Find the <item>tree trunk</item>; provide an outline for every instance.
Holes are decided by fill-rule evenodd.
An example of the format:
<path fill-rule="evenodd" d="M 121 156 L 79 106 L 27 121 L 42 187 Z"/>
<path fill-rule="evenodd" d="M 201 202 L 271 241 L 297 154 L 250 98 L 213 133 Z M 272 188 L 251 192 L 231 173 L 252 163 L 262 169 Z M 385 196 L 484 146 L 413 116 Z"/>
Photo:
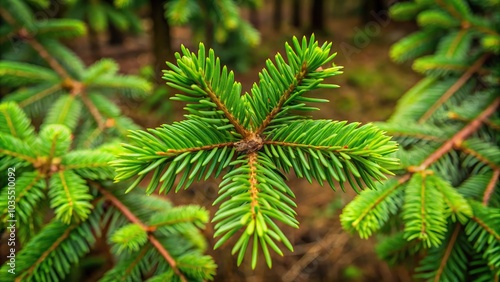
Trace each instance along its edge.
<path fill-rule="evenodd" d="M 372 20 L 373 20 L 373 14 L 377 14 L 387 9 L 386 5 L 384 0 L 364 0 L 362 6 L 363 4 L 362 11 L 362 18 L 364 23 L 366 23 Z"/>
<path fill-rule="evenodd" d="M 124 42 L 125 38 L 125 34 L 115 26 L 112 22 L 108 22 L 108 44 L 111 45 L 122 45 Z M 113 0 L 106 0 L 106 2 L 112 6 L 113 5 Z"/>
<path fill-rule="evenodd" d="M 109 23 L 108 26 L 108 44 L 111 45 L 121 45 L 124 43 L 125 37 L 124 33 L 113 25 L 114 24 Z"/>
<path fill-rule="evenodd" d="M 205 21 L 205 27 L 204 44 L 207 49 L 212 48 L 213 48 L 214 40 L 214 25 L 212 21 L 209 17 L 210 16 L 206 16 Z M 196 46 L 197 46 L 197 44 L 193 44 Z"/>
<path fill-rule="evenodd" d="M 259 18 L 258 9 L 257 7 L 251 7 L 250 10 L 250 22 L 254 28 L 258 30 L 260 26 L 260 22 Z"/>
<path fill-rule="evenodd" d="M 314 31 L 323 31 L 325 30 L 324 19 L 324 1 L 322 0 L 313 0 L 311 12 L 311 30 Z"/>
<path fill-rule="evenodd" d="M 300 0 L 293 0 L 292 3 L 292 19 L 291 23 L 293 27 L 298 28 L 302 27 L 301 26 L 301 9 L 300 11 L 301 5 Z"/>
<path fill-rule="evenodd" d="M 273 23 L 273 28 L 277 31 L 279 31 L 281 26 L 282 20 L 283 1 L 284 0 L 275 0 L 274 3 Z"/>
<path fill-rule="evenodd" d="M 88 30 L 88 36 L 90 48 L 91 58 L 92 56 L 93 60 L 98 60 L 102 57 L 100 47 L 98 34 L 94 29 L 90 28 Z"/>
<path fill-rule="evenodd" d="M 149 0 L 151 11 L 151 17 L 153 21 L 153 29 L 151 41 L 152 47 L 153 48 L 155 77 L 155 82 L 160 83 L 162 74 L 161 72 L 165 67 L 165 61 L 174 61 L 174 56 L 171 44 L 170 26 L 167 20 L 165 19 L 163 6 L 164 4 L 164 0 Z"/>

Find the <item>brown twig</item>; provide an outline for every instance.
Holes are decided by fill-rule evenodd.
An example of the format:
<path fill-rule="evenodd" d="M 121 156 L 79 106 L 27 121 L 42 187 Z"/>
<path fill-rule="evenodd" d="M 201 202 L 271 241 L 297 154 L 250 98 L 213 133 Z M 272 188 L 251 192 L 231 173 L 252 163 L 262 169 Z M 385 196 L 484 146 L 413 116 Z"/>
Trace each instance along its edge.
<path fill-rule="evenodd" d="M 456 148 L 469 155 L 473 156 L 482 162 L 486 164 L 492 168 L 495 171 L 500 169 L 500 167 L 488 159 L 486 158 L 478 152 L 472 149 L 465 146 L 461 143 L 455 146 Z"/>
<path fill-rule="evenodd" d="M 439 282 L 443 271 L 444 271 L 445 266 L 446 266 L 452 250 L 453 250 L 454 244 L 455 244 L 459 233 L 461 229 L 461 225 L 457 223 L 454 230 L 452 235 L 449 241 L 445 252 L 441 260 L 441 262 L 436 274 L 434 277 L 434 282 Z"/>
<path fill-rule="evenodd" d="M 432 114 L 444 103 L 460 89 L 469 79 L 472 75 L 480 69 L 489 55 L 490 54 L 485 54 L 478 59 L 455 83 L 426 111 L 418 121 L 418 123 L 422 123 L 429 119 Z"/>
<path fill-rule="evenodd" d="M 224 147 L 233 146 L 235 142 L 226 142 L 224 143 L 214 144 L 197 147 L 180 149 L 168 149 L 167 151 L 163 152 L 156 152 L 157 155 L 164 156 L 173 156 L 178 155 L 185 152 L 195 152 L 205 150 L 210 150 L 216 148 L 220 148 Z"/>
<path fill-rule="evenodd" d="M 248 156 L 248 164 L 250 168 L 250 175 L 249 180 L 250 186 L 251 208 L 252 218 L 256 218 L 255 207 L 259 206 L 258 199 L 258 194 L 259 190 L 257 187 L 257 171 L 256 164 L 258 160 L 258 156 L 256 152 L 251 152 Z"/>
<path fill-rule="evenodd" d="M 59 76 L 64 79 L 71 79 L 71 76 L 69 74 L 55 58 L 51 56 L 42 44 L 38 42 L 35 38 L 31 37 L 28 37 L 27 41 L 39 54 L 42 57 Z"/>
<path fill-rule="evenodd" d="M 262 123 L 256 131 L 256 134 L 259 135 L 264 131 L 274 118 L 279 112 L 292 93 L 305 77 L 307 72 L 307 66 L 305 62 L 304 62 L 300 71 L 295 77 L 296 83 L 291 84 L 288 89 L 284 92 L 277 104 L 266 117 Z"/>
<path fill-rule="evenodd" d="M 82 101 L 88 109 L 90 113 L 96 122 L 99 130 L 102 131 L 105 129 L 105 121 L 101 114 L 92 102 L 90 101 L 86 95 L 80 95 Z"/>
<path fill-rule="evenodd" d="M 413 167 L 409 168 L 411 172 L 422 171 L 426 169 L 433 163 L 444 155 L 452 149 L 456 144 L 461 142 L 467 138 L 470 135 L 479 129 L 479 128 L 487 119 L 491 115 L 495 112 L 500 103 L 500 98 L 498 98 L 493 101 L 493 103 L 489 106 L 481 113 L 440 147 L 435 151 L 417 167 Z"/>
<path fill-rule="evenodd" d="M 42 44 L 40 44 L 30 32 L 24 28 L 20 28 L 17 33 L 18 33 L 20 37 L 27 41 L 39 54 L 63 79 L 70 78 L 70 76 L 67 72 L 48 52 Z M 5 21 L 14 26 L 17 26 L 17 22 L 8 12 L 3 9 L 0 9 L 0 14 L 5 20 Z"/>
<path fill-rule="evenodd" d="M 207 88 L 205 88 L 205 90 L 210 98 L 216 105 L 217 108 L 223 112 L 225 116 L 229 121 L 234 126 L 236 131 L 244 138 L 250 135 L 251 132 L 244 128 L 239 122 L 232 114 L 223 103 L 217 96 L 213 90 L 210 84 L 207 82 Z"/>
<path fill-rule="evenodd" d="M 106 199 L 110 201 L 129 221 L 141 227 L 144 231 L 148 232 L 148 239 L 150 242 L 165 259 L 170 266 L 176 274 L 176 275 L 180 277 L 181 281 L 187 281 L 187 280 L 183 273 L 179 269 L 175 260 L 158 240 L 151 232 L 152 228 L 143 223 L 139 218 L 128 209 L 121 201 L 99 184 L 92 182 L 92 183 Z"/>
<path fill-rule="evenodd" d="M 62 235 L 44 252 L 41 255 L 36 262 L 32 264 L 32 265 L 29 269 L 25 271 L 19 276 L 15 279 L 15 282 L 18 282 L 23 281 L 23 277 L 32 273 L 39 264 L 50 254 L 58 247 L 59 247 L 62 242 L 69 237 L 70 233 L 78 226 L 77 224 L 73 224 L 73 225 L 68 226 Z"/>
<path fill-rule="evenodd" d="M 500 169 L 497 169 L 493 171 L 493 173 L 492 177 L 487 186 L 483 196 L 483 205 L 486 206 L 487 206 L 492 194 L 499 179 L 500 175 Z"/>

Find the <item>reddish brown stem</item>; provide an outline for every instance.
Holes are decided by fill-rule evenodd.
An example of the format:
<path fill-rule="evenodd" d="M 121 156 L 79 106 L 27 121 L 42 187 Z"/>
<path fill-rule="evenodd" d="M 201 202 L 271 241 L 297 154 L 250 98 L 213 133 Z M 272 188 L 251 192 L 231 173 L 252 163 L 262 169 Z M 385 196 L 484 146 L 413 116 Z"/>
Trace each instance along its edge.
<path fill-rule="evenodd" d="M 100 131 L 104 130 L 105 126 L 105 121 L 98 109 L 96 108 L 88 98 L 86 95 L 80 95 L 82 101 L 88 109 L 90 113 L 96 122 L 97 126 Z"/>
<path fill-rule="evenodd" d="M 420 171 L 425 169 L 452 149 L 454 145 L 461 142 L 473 133 L 478 130 L 481 125 L 486 121 L 488 117 L 494 113 L 500 103 L 500 98 L 496 98 L 490 106 L 485 109 L 478 117 L 474 119 L 452 137 L 440 147 L 425 160 L 422 163 L 416 170 Z"/>
<path fill-rule="evenodd" d="M 62 235 L 40 256 L 36 262 L 32 264 L 32 265 L 29 269 L 25 271 L 19 276 L 15 279 L 15 282 L 18 282 L 23 281 L 23 278 L 32 273 L 39 264 L 50 254 L 58 247 L 59 247 L 62 242 L 69 237 L 70 233 L 79 225 L 74 224 L 69 226 L 68 226 Z"/>
<path fill-rule="evenodd" d="M 483 205 L 486 206 L 487 206 L 492 194 L 499 179 L 500 175 L 500 169 L 496 169 L 495 171 L 494 169 L 493 175 L 487 186 L 483 196 Z"/>
<path fill-rule="evenodd" d="M 70 78 L 69 74 L 66 71 L 48 52 L 43 45 L 38 42 L 33 35 L 28 32 L 25 28 L 20 28 L 17 32 L 20 36 L 28 42 L 39 54 L 63 79 Z M 13 26 L 17 26 L 16 20 L 6 11 L 4 9 L 0 9 L 0 13 L 4 20 Z"/>
<path fill-rule="evenodd" d="M 141 227 L 144 231 L 148 232 L 148 239 L 150 242 L 165 259 L 169 264 L 176 274 L 180 277 L 181 281 L 187 281 L 185 276 L 179 269 L 175 260 L 158 240 L 151 232 L 153 228 L 150 227 L 145 224 L 137 217 L 117 198 L 103 187 L 93 182 L 94 185 L 104 197 L 112 203 L 117 209 L 121 211 L 124 216 L 131 222 Z"/>
<path fill-rule="evenodd" d="M 53 70 L 57 72 L 60 77 L 64 79 L 71 79 L 71 77 L 68 73 L 57 60 L 52 57 L 48 52 L 43 45 L 38 42 L 35 38 L 29 38 L 27 41 L 50 66 Z"/>
<path fill-rule="evenodd" d="M 406 169 L 410 172 L 406 174 L 400 179 L 400 183 L 408 181 L 413 173 L 420 171 L 423 171 L 440 158 L 451 150 L 455 146 L 464 140 L 470 135 L 479 129 L 482 124 L 487 121 L 488 117 L 492 115 L 496 110 L 500 103 L 500 98 L 498 98 L 493 101 L 493 103 L 474 119 L 467 124 L 463 129 L 458 132 L 440 147 L 435 151 L 418 166 L 416 167 L 409 167 Z"/>
<path fill-rule="evenodd" d="M 444 103 L 460 89 L 469 79 L 472 75 L 480 69 L 489 55 L 490 54 L 485 54 L 478 59 L 455 83 L 440 97 L 438 101 L 431 106 L 423 115 L 418 121 L 418 123 L 423 123 Z"/>
<path fill-rule="evenodd" d="M 178 155 L 185 152 L 195 152 L 205 150 L 210 150 L 216 148 L 221 148 L 230 146 L 234 146 L 234 142 L 226 142 L 224 143 L 207 145 L 198 147 L 181 149 L 170 149 L 164 152 L 156 152 L 157 155 L 164 156 L 173 156 Z"/>
<path fill-rule="evenodd" d="M 458 235 L 461 229 L 461 225 L 460 224 L 456 224 L 452 235 L 449 241 L 445 252 L 441 260 L 440 266 L 437 271 L 436 275 L 434 276 L 434 280 L 435 282 L 439 282 L 442 274 L 450 256 L 451 252 L 453 249 L 455 244 L 458 237 Z"/>
<path fill-rule="evenodd" d="M 280 111 L 286 101 L 287 101 L 291 94 L 301 82 L 305 77 L 307 72 L 307 66 L 305 62 L 302 65 L 301 71 L 295 76 L 296 80 L 296 84 L 291 84 L 289 87 L 283 94 L 280 98 L 278 105 L 275 106 L 267 116 L 258 129 L 257 129 L 255 134 L 260 135 L 264 131 L 274 118 Z"/>
<path fill-rule="evenodd" d="M 207 83 L 208 86 L 205 90 L 212 101 L 216 104 L 217 108 L 221 110 L 229 121 L 235 128 L 236 131 L 244 138 L 250 135 L 250 131 L 249 131 L 242 126 L 239 122 L 226 107 L 222 102 L 217 96 L 210 85 L 210 84 Z"/>

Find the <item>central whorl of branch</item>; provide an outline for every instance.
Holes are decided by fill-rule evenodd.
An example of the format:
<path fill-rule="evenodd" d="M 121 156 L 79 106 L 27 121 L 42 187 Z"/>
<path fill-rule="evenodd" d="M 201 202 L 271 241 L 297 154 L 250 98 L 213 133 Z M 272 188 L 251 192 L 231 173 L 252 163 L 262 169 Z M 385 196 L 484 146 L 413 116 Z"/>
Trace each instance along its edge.
<path fill-rule="evenodd" d="M 257 134 L 252 134 L 250 135 L 244 139 L 238 142 L 234 143 L 234 146 L 238 152 L 250 153 L 255 152 L 261 149 L 264 143 L 262 138 Z"/>

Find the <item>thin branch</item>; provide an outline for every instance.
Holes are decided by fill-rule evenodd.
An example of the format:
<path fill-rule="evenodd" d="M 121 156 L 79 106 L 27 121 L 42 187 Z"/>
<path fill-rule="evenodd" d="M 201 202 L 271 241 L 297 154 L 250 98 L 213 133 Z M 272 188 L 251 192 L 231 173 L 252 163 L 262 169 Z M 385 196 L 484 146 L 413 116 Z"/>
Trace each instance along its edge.
<path fill-rule="evenodd" d="M 55 58 L 50 55 L 43 45 L 38 42 L 35 38 L 29 37 L 28 37 L 27 41 L 51 67 L 53 69 L 64 79 L 71 79 L 71 77 L 69 74 L 63 67 Z M 20 30 L 23 31 L 24 29 Z"/>
<path fill-rule="evenodd" d="M 296 83 L 292 83 L 289 87 L 283 94 L 280 98 L 279 102 L 278 103 L 271 111 L 266 117 L 262 123 L 256 131 L 256 134 L 259 135 L 265 130 L 270 123 L 280 111 L 284 104 L 289 98 L 291 94 L 302 81 L 305 77 L 307 72 L 307 64 L 304 62 L 302 65 L 300 72 L 295 76 L 295 79 Z"/>
<path fill-rule="evenodd" d="M 78 225 L 79 224 L 74 224 L 67 227 L 62 235 L 44 252 L 42 254 L 32 266 L 27 270 L 23 272 L 20 276 L 15 279 L 15 282 L 21 282 L 25 276 L 31 274 L 40 263 L 45 260 L 45 258 L 55 250 L 64 240 L 68 238 L 70 234 Z"/>
<path fill-rule="evenodd" d="M 167 151 L 163 152 L 156 152 L 157 155 L 170 157 L 171 156 L 179 155 L 179 154 L 187 152 L 195 152 L 199 151 L 210 150 L 216 148 L 220 148 L 225 147 L 234 146 L 234 142 L 226 142 L 224 143 L 207 145 L 203 146 L 190 148 L 176 149 L 168 149 Z"/>
<path fill-rule="evenodd" d="M 421 212 L 420 218 L 425 219 L 426 217 L 426 197 L 425 193 L 426 191 L 426 175 L 425 173 L 421 173 L 422 179 L 420 193 L 420 214 Z M 422 228 L 421 226 L 420 234 L 427 234 L 427 222 L 426 220 L 422 220 Z"/>
<path fill-rule="evenodd" d="M 450 256 L 452 250 L 457 239 L 461 229 L 461 225 L 457 223 L 454 230 L 449 242 L 448 243 L 446 250 L 441 261 L 440 265 L 434 278 L 434 282 L 439 282 L 443 271 Z"/>
<path fill-rule="evenodd" d="M 51 67 L 53 69 L 64 79 L 71 78 L 67 72 L 59 63 L 56 59 L 51 56 L 42 44 L 40 44 L 30 32 L 24 28 L 20 28 L 18 32 L 19 36 L 28 42 L 39 54 Z M 16 20 L 4 9 L 0 9 L 0 14 L 5 20 L 7 22 L 13 26 L 16 26 L 17 24 Z"/>
<path fill-rule="evenodd" d="M 258 206 L 258 193 L 259 191 L 257 187 L 258 180 L 257 179 L 257 170 L 256 165 L 258 157 L 258 156 L 257 152 L 252 152 L 248 154 L 248 164 L 250 168 L 250 175 L 249 180 L 250 188 L 251 206 L 251 210 L 252 216 L 254 219 L 256 215 L 255 212 L 255 207 Z"/>
<path fill-rule="evenodd" d="M 483 196 L 483 205 L 486 206 L 487 206 L 490 199 L 492 195 L 500 176 L 500 169 L 496 169 L 495 171 L 494 169 L 493 175 L 487 186 Z"/>
<path fill-rule="evenodd" d="M 423 123 L 430 118 L 432 114 L 455 94 L 469 79 L 472 75 L 480 69 L 489 55 L 490 54 L 485 54 L 478 59 L 455 83 L 439 98 L 437 102 L 432 105 L 423 115 L 418 121 L 418 123 Z"/>
<path fill-rule="evenodd" d="M 355 227 L 368 215 L 370 211 L 374 210 L 376 206 L 377 206 L 385 200 L 391 193 L 397 189 L 403 184 L 410 179 L 411 174 L 407 174 L 397 180 L 399 182 L 390 189 L 389 189 L 375 201 L 371 203 L 369 207 L 363 211 L 363 213 L 359 216 L 357 220 L 353 222 L 352 226 Z"/>
<path fill-rule="evenodd" d="M 265 140 L 263 143 L 266 145 L 272 145 L 290 147 L 294 147 L 310 149 L 321 150 L 336 151 L 334 152 L 341 151 L 345 147 L 341 146 L 319 146 L 308 144 L 304 144 L 288 142 L 278 141 L 271 141 Z"/>
<path fill-rule="evenodd" d="M 478 152 L 470 148 L 465 146 L 461 143 L 455 145 L 455 147 L 460 150 L 469 155 L 473 156 L 482 162 L 486 164 L 492 168 L 494 170 L 499 170 L 500 168 L 494 163 L 482 155 Z"/>
<path fill-rule="evenodd" d="M 487 232 L 497 240 L 500 241 L 500 234 L 498 233 L 484 222 L 481 218 L 474 216 L 471 219 L 475 222 L 483 229 Z"/>
<path fill-rule="evenodd" d="M 45 97 L 52 94 L 57 91 L 61 89 L 61 88 L 60 84 L 55 84 L 45 89 L 24 100 L 19 102 L 19 106 L 23 108 L 27 106 L 28 105 L 40 100 Z"/>
<path fill-rule="evenodd" d="M 97 183 L 91 182 L 107 200 L 109 200 L 116 208 L 120 210 L 125 217 L 131 222 L 141 227 L 144 231 L 148 232 L 148 239 L 150 242 L 165 259 L 176 274 L 180 277 L 181 281 L 188 281 L 184 275 L 177 266 L 177 264 L 175 260 L 158 240 L 151 232 L 152 228 L 146 225 L 137 217 L 117 198 L 103 187 Z"/>
<path fill-rule="evenodd" d="M 481 113 L 474 119 L 452 137 L 440 147 L 435 151 L 417 167 L 409 167 L 410 172 L 422 171 L 428 168 L 432 164 L 452 149 L 456 144 L 461 142 L 469 136 L 479 129 L 479 128 L 496 110 L 500 103 L 500 98 L 498 98 L 493 101 L 493 103 L 489 106 Z"/>
<path fill-rule="evenodd" d="M 95 106 L 88 98 L 86 95 L 80 95 L 82 101 L 88 109 L 95 121 L 96 121 L 98 129 L 102 132 L 105 128 L 105 121 L 103 117 L 99 111 Z"/>
<path fill-rule="evenodd" d="M 287 282 L 292 281 L 296 281 L 297 277 L 302 273 L 305 268 L 321 255 L 322 252 L 326 251 L 330 251 L 333 249 L 338 250 L 342 250 L 346 244 L 348 240 L 349 236 L 342 236 L 346 233 L 335 233 L 331 229 L 324 238 L 319 241 L 315 242 L 312 247 L 308 249 L 306 253 L 295 263 L 291 266 L 287 272 L 282 276 L 282 281 Z M 297 253 L 295 250 L 295 256 Z"/>
<path fill-rule="evenodd" d="M 239 122 L 226 107 L 222 102 L 217 96 L 213 90 L 209 82 L 206 82 L 207 86 L 205 89 L 206 92 L 212 101 L 216 104 L 217 108 L 223 112 L 225 116 L 229 121 L 235 128 L 236 131 L 244 138 L 250 135 L 250 131 L 249 131 L 242 126 Z"/>
<path fill-rule="evenodd" d="M 32 157 L 20 154 L 16 152 L 10 151 L 4 149 L 0 149 L 0 153 L 3 154 L 11 156 L 17 158 L 22 159 L 31 163 L 31 164 L 35 164 L 37 161 L 37 159 Z"/>

